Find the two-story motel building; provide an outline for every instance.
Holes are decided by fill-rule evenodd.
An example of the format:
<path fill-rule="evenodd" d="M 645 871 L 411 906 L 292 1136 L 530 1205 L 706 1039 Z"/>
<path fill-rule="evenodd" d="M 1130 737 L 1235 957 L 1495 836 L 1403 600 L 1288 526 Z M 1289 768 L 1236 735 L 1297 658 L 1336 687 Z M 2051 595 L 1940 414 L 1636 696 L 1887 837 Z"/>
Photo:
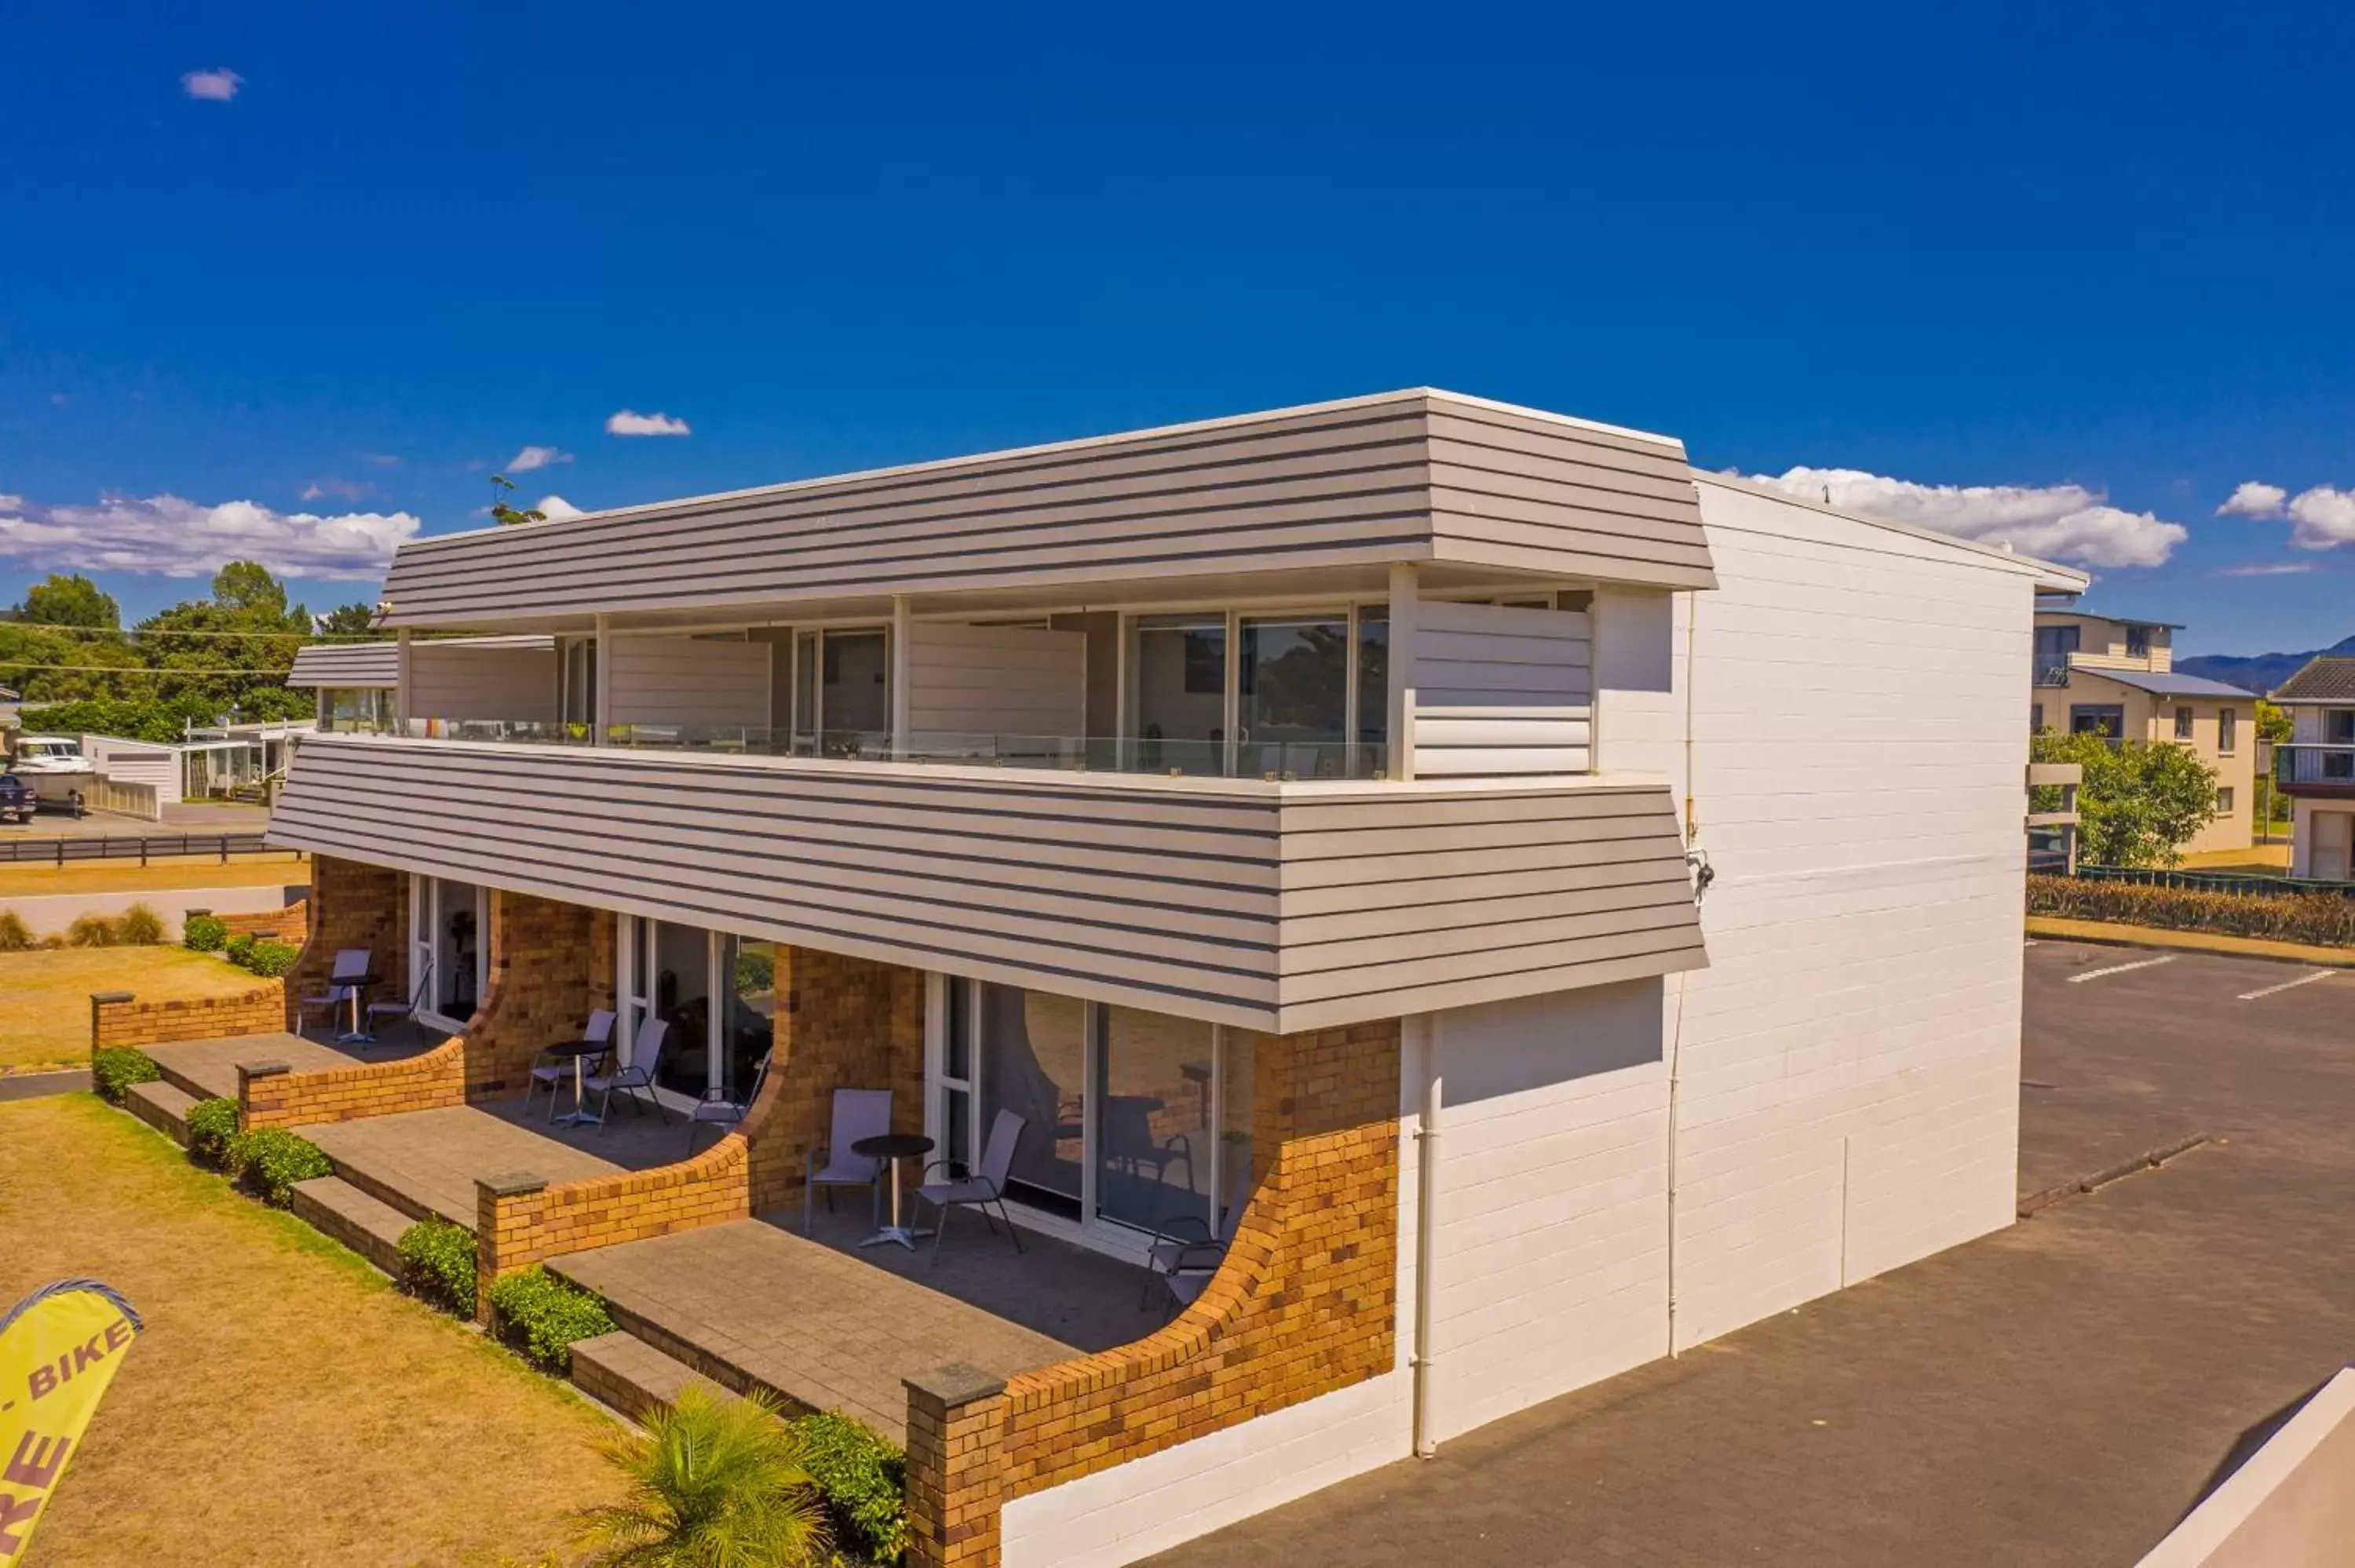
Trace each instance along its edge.
<path fill-rule="evenodd" d="M 2014 1207 L 2021 984 L 2023 683 L 2038 594 L 2082 591 L 2081 574 L 1920 529 L 1859 518 L 1691 468 L 1678 440 L 1442 392 L 1416 390 L 418 541 L 401 548 L 384 591 L 392 647 L 305 653 L 332 729 L 303 743 L 271 832 L 321 857 L 321 920 L 360 900 L 453 1028 L 537 963 L 569 1015 L 602 998 L 677 1024 L 661 1076 L 682 1092 L 736 1086 L 773 1042 L 805 1091 L 772 1117 L 812 1119 L 837 1067 L 793 1062 L 802 1020 L 914 1033 L 902 1119 L 970 1158 L 1001 1107 L 1029 1120 L 1012 1173 L 1018 1223 L 1124 1257 L 1176 1207 L 1244 1219 L 1213 1288 L 1167 1329 L 1082 1362 L 940 1393 L 909 1425 L 923 1561 L 1121 1563 L 2010 1223 Z M 1181 1106 L 1199 1128 L 1187 1166 L 1134 1159 L 1135 1105 Z M 519 912 L 570 911 L 567 940 L 524 943 Z M 793 999 L 765 1012 L 739 993 L 791 972 Z M 516 1093 L 512 1072 L 485 1057 L 466 1092 Z"/>

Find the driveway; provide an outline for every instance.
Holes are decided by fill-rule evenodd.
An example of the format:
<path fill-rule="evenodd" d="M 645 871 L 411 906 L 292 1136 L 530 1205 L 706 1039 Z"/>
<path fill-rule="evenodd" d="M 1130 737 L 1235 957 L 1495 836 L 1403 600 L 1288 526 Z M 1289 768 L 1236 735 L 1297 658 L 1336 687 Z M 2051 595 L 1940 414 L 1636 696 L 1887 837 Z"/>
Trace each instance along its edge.
<path fill-rule="evenodd" d="M 1456 1439 L 1433 1460 L 1390 1467 L 1154 1559 L 1185 1568 L 1446 1563 L 1452 1568 L 1573 1564 L 2129 1565 L 2355 1348 L 2355 975 L 2237 959 L 2045 942 L 2029 948 L 2021 1190 L 2033 1192 L 2199 1131 L 2213 1139 L 2166 1163 L 2042 1209 L 2029 1222 Z"/>

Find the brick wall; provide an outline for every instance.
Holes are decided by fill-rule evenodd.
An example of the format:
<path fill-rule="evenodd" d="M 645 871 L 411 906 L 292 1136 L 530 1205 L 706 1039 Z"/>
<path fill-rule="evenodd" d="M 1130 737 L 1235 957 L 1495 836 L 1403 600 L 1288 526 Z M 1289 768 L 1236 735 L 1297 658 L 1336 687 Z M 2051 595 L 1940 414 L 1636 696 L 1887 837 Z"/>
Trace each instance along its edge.
<path fill-rule="evenodd" d="M 131 992 L 96 993 L 91 998 L 92 1049 L 274 1033 L 282 1029 L 287 1008 L 287 987 L 282 979 L 257 980 L 254 989 L 232 997 L 141 1001 Z"/>
<path fill-rule="evenodd" d="M 215 916 L 231 936 L 249 933 L 261 939 L 304 944 L 308 936 L 308 904 L 306 900 L 297 900 L 278 910 L 249 913 L 227 913 Z"/>
<path fill-rule="evenodd" d="M 467 1097 L 480 1099 L 521 1095 L 533 1057 L 552 1043 L 579 1038 L 591 1011 L 613 1007 L 615 916 L 610 912 L 496 889 L 491 895 L 489 980 L 480 1007 L 464 1030 Z"/>
<path fill-rule="evenodd" d="M 384 978 L 379 994 L 408 999 L 409 901 L 406 879 L 398 870 L 324 855 L 314 855 L 312 893 L 306 908 L 309 928 L 303 952 L 288 977 L 287 1001 L 280 1027 L 297 1029 L 296 998 L 325 991 L 337 950 L 353 948 L 369 948 L 375 971 Z"/>
<path fill-rule="evenodd" d="M 240 1108 L 245 1127 L 293 1127 L 464 1105 L 466 1100 L 463 1042 L 454 1037 L 430 1052 L 402 1059 L 354 1064 L 351 1067 L 296 1073 L 287 1071 L 240 1077 Z"/>
<path fill-rule="evenodd" d="M 810 1150 L 824 1144 L 829 1133 L 833 1091 L 839 1087 L 891 1088 L 894 1131 L 922 1131 L 925 978 L 921 970 L 812 949 L 778 948 L 779 1048 L 771 1077 L 778 1092 L 773 1111 L 747 1127 L 751 1139 L 751 1204 L 756 1213 L 800 1202 Z"/>
<path fill-rule="evenodd" d="M 1130 1345 L 1018 1375 L 1000 1387 L 943 1373 L 910 1380 L 908 1498 L 916 1565 L 965 1568 L 999 1562 L 999 1517 L 1005 1501 L 1151 1454 L 1386 1372 L 1393 1365 L 1398 1203 L 1399 1033 L 1395 1021 L 1252 1041 L 1254 1139 L 1260 1179 L 1226 1261 L 1199 1298 L 1167 1327 Z"/>

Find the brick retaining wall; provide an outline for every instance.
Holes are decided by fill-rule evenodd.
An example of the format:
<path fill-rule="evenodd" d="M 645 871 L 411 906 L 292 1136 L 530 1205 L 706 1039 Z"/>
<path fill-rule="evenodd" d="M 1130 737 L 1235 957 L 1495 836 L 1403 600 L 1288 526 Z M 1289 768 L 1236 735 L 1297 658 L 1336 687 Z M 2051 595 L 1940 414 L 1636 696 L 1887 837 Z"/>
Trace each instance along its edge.
<path fill-rule="evenodd" d="M 232 937 L 241 934 L 250 934 L 260 939 L 304 944 L 308 936 L 308 900 L 297 900 L 277 910 L 246 913 L 218 913 L 214 916 Z"/>
<path fill-rule="evenodd" d="M 141 1046 L 175 1042 L 277 1032 L 282 1027 L 287 1006 L 284 980 L 257 979 L 254 989 L 236 996 L 141 1001 L 132 992 L 94 993 L 91 999 L 91 1042 L 93 1050 L 117 1046 Z"/>
<path fill-rule="evenodd" d="M 801 1202 L 810 1152 L 829 1137 L 833 1091 L 842 1087 L 891 1088 L 894 1131 L 921 1132 L 924 1124 L 923 1088 L 925 976 L 920 970 L 813 949 L 777 948 L 779 1054 L 772 1075 L 780 1090 L 773 1112 L 747 1127 L 751 1138 L 751 1204 L 756 1213 Z"/>
<path fill-rule="evenodd" d="M 1285 1036 L 1253 1036 L 1253 1147 L 1261 1152 L 1260 1180 L 1224 1264 L 1195 1304 L 1163 1330 L 1129 1345 L 994 1383 L 959 1367 L 909 1380 L 908 1500 L 915 1565 L 968 1568 L 999 1562 L 999 1518 L 1005 1502 L 1223 1429 L 1389 1372 L 1394 1363 L 1398 1222 L 1399 1027 L 1393 1021 Z"/>
<path fill-rule="evenodd" d="M 282 1071 L 250 1075 L 240 1067 L 240 1107 L 244 1127 L 294 1127 L 464 1105 L 465 1097 L 464 1044 L 455 1037 L 427 1053 L 400 1059 L 361 1063 L 346 1067 L 304 1072 Z"/>
<path fill-rule="evenodd" d="M 591 1011 L 613 1008 L 615 916 L 608 912 L 503 890 L 491 892 L 489 980 L 480 1008 L 466 1026 L 465 1090 L 472 1100 L 522 1095 L 534 1057 L 552 1043 L 579 1038 Z"/>

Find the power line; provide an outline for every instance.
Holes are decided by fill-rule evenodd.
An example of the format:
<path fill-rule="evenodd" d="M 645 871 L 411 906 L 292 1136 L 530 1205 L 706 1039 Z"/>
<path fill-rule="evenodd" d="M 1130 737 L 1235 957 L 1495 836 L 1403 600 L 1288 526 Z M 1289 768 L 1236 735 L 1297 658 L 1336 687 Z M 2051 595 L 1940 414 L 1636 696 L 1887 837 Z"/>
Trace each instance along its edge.
<path fill-rule="evenodd" d="M 12 662 L 0 655 L 0 672 L 42 673 L 47 672 L 91 673 L 116 674 L 142 674 L 164 676 L 243 675 L 285 678 L 291 672 L 285 669 L 188 668 L 167 666 L 126 665 L 49 664 Z"/>
<path fill-rule="evenodd" d="M 320 642 L 352 641 L 391 641 L 389 638 L 372 633 L 332 633 L 293 630 L 238 630 L 85 627 L 69 623 L 39 622 L 0 619 L 0 630 L 11 627 L 108 636 L 142 637 L 293 638 Z"/>

